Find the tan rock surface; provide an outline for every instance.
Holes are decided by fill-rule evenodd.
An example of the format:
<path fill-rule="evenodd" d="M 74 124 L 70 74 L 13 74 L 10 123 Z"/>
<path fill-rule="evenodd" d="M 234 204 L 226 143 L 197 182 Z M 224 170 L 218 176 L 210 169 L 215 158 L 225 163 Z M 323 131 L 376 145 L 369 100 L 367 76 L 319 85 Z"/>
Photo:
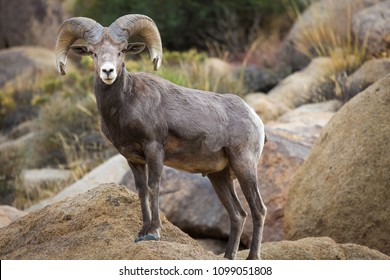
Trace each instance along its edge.
<path fill-rule="evenodd" d="M 364 245 L 381 251 L 386 254 L 390 254 L 390 120 L 390 74 L 383 78 L 352 99 L 338 111 L 321 133 L 304 164 L 300 167 L 292 179 L 285 209 L 285 231 L 287 239 L 297 239 L 309 236 L 328 236 L 340 243 L 354 243 Z"/>
<path fill-rule="evenodd" d="M 328 237 L 309 237 L 294 241 L 284 241 L 264 243 L 262 247 L 262 252 L 261 257 L 265 260 L 390 260 L 390 257 L 376 250 L 371 249 L 364 246 L 348 243 L 350 244 L 337 244 L 335 241 Z M 245 259 L 247 254 L 247 250 L 239 251 L 237 259 Z"/>
<path fill-rule="evenodd" d="M 213 259 L 218 257 L 206 252 L 198 243 L 172 224 L 162 215 L 163 226 L 161 242 L 143 242 L 137 243 L 133 242 L 142 224 L 141 219 L 140 206 L 138 198 L 135 194 L 128 191 L 125 187 L 114 184 L 103 184 L 85 193 L 50 205 L 42 209 L 31 213 L 5 228 L 0 229 L 0 259 L 7 259 Z"/>

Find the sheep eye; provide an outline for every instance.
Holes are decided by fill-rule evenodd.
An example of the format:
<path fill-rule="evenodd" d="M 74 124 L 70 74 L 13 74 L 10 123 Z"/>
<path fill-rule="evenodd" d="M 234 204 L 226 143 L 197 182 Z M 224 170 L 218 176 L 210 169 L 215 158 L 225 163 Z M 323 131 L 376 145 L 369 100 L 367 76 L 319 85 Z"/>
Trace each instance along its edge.
<path fill-rule="evenodd" d="M 97 54 L 95 53 L 93 53 L 93 57 L 96 58 L 97 58 Z"/>

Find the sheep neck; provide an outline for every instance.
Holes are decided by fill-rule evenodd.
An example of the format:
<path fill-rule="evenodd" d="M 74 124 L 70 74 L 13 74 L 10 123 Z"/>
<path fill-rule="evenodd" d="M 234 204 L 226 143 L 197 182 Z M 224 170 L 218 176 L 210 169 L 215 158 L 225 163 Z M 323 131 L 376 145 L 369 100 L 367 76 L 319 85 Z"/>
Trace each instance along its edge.
<path fill-rule="evenodd" d="M 124 94 L 124 90 L 128 85 L 129 81 L 126 77 L 126 70 L 124 66 L 123 66 L 122 70 L 113 84 L 109 85 L 105 84 L 96 73 L 94 79 L 95 89 L 95 93 L 97 105 L 100 115 L 108 130 L 106 133 L 108 133 L 107 137 L 113 141 L 114 146 L 118 148 L 122 138 L 121 131 L 118 127 L 120 127 L 119 123 L 120 117 L 119 115 L 123 104 Z"/>
<path fill-rule="evenodd" d="M 94 87 L 96 99 L 99 111 L 104 118 L 104 111 L 109 110 L 111 112 L 112 108 L 116 108 L 121 104 L 122 95 L 125 87 L 127 88 L 126 70 L 124 65 L 123 65 L 119 75 L 117 77 L 114 83 L 110 85 L 105 84 L 95 72 L 94 81 Z"/>

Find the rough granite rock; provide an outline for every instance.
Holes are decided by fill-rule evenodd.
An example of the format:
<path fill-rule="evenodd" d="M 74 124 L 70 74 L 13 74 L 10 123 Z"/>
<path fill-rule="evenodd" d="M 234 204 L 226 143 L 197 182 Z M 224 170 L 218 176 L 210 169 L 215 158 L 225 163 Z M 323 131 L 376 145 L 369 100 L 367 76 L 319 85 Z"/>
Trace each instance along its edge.
<path fill-rule="evenodd" d="M 369 87 L 364 91 L 353 98 L 341 108 L 324 128 L 305 162 L 298 170 L 292 179 L 285 209 L 285 228 L 286 238 L 295 240 L 301 238 L 311 236 L 328 236 L 339 243 L 354 243 L 364 245 L 390 255 L 390 121 L 390 75 L 387 76 Z"/>
<path fill-rule="evenodd" d="M 213 259 L 218 258 L 211 253 L 206 252 L 197 242 L 167 221 L 164 215 L 162 215 L 163 228 L 161 242 L 147 242 L 133 243 L 134 239 L 142 225 L 139 201 L 137 195 L 128 191 L 125 187 L 114 184 L 103 184 L 87 192 L 50 205 L 44 208 L 31 213 L 21 218 L 7 227 L 0 229 L 0 259 L 7 259 Z"/>
<path fill-rule="evenodd" d="M 310 63 L 310 57 L 318 55 L 315 50 L 327 48 L 327 44 L 332 45 L 332 39 L 336 38 L 341 42 L 346 42 L 350 40 L 351 22 L 350 22 L 354 15 L 370 6 L 377 4 L 381 0 L 321 0 L 319 1 L 312 1 L 310 6 L 298 17 L 286 38 L 281 46 L 277 51 L 277 55 L 280 59 L 281 63 L 289 67 L 294 71 L 304 68 Z M 331 32 L 326 35 L 322 35 L 326 40 L 319 41 L 315 39 L 318 34 L 324 34 L 324 29 Z"/>
<path fill-rule="evenodd" d="M 390 71 L 390 58 L 385 58 L 381 59 L 371 59 L 366 62 L 361 66 L 353 73 L 347 77 L 342 75 L 340 80 L 339 78 L 341 92 L 339 95 L 344 97 L 345 100 L 348 100 L 364 90 L 369 86 L 382 78 L 387 75 Z"/>
<path fill-rule="evenodd" d="M 351 28 L 354 35 L 358 40 L 361 45 L 365 45 L 365 50 L 367 54 L 378 54 L 381 52 L 385 52 L 388 50 L 390 42 L 390 1 L 380 1 L 372 6 L 362 10 L 354 15 L 353 15 L 352 19 Z"/>
<path fill-rule="evenodd" d="M 53 0 L 49 1 L 43 0 L 19 0 L 17 1 L 1 1 L 0 20 L 0 49 L 23 45 L 32 45 L 41 46 L 49 48 L 54 48 L 58 29 L 64 18 L 66 18 L 63 1 L 59 0 Z"/>
<path fill-rule="evenodd" d="M 330 77 L 336 73 L 334 63 L 330 57 L 320 57 L 312 60 L 309 65 L 302 70 L 294 73 L 290 75 L 283 80 L 275 87 L 270 91 L 268 93 L 269 98 L 282 104 L 291 109 L 298 107 L 304 104 L 313 103 L 335 98 L 332 96 L 333 88 L 328 89 L 326 85 L 332 82 Z"/>
<path fill-rule="evenodd" d="M 53 61 L 55 58 L 54 52 L 48 49 L 29 46 L 22 47 L 15 47 L 8 49 L 0 50 L 0 66 L 2 70 L 0 74 L 0 89 L 5 91 L 11 89 L 21 91 L 34 87 L 37 82 L 42 76 L 56 73 L 55 65 L 53 65 Z"/>
<path fill-rule="evenodd" d="M 269 91 L 267 95 L 259 93 L 246 96 L 245 100 L 256 112 L 263 119 L 265 123 L 276 119 L 290 110 L 305 104 L 327 101 L 335 98 L 335 84 L 333 76 L 337 73 L 331 58 L 327 57 L 320 57 L 312 60 L 307 67 L 290 75 L 278 83 L 273 89 Z"/>
<path fill-rule="evenodd" d="M 103 184 L 84 193 L 53 204 L 24 216 L 8 226 L 0 229 L 0 259 L 104 259 L 151 260 L 173 259 L 177 260 L 192 259 L 202 259 L 217 260 L 223 258 L 210 252 L 206 252 L 198 243 L 172 224 L 162 215 L 163 228 L 161 240 L 135 243 L 133 241 L 141 225 L 140 205 L 137 196 L 122 186 L 114 184 Z M 267 243 L 263 244 L 262 259 L 390 259 L 389 257 L 374 250 L 352 244 L 340 245 L 328 238 L 309 238 L 297 241 L 287 241 Z M 248 254 L 247 250 L 239 252 L 239 258 L 244 259 Z"/>
<path fill-rule="evenodd" d="M 281 102 L 274 100 L 267 95 L 263 93 L 252 93 L 245 96 L 244 99 L 247 104 L 254 109 L 256 113 L 260 116 L 263 122 L 267 124 L 269 122 L 275 120 L 280 116 L 284 114 L 290 110 L 288 107 Z"/>
<path fill-rule="evenodd" d="M 376 250 L 371 249 L 364 246 L 349 243 L 347 244 L 337 244 L 335 241 L 328 237 L 309 237 L 294 241 L 284 241 L 264 243 L 262 247 L 262 252 L 261 257 L 265 260 L 390 260 L 390 257 Z M 248 250 L 238 252 L 237 259 L 245 259 L 248 252 Z"/>

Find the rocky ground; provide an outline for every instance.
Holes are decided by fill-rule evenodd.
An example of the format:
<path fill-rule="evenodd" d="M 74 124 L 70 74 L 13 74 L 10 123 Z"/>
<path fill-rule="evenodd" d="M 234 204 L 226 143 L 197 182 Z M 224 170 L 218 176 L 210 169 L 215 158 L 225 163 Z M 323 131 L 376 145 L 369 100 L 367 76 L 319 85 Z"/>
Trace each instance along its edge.
<path fill-rule="evenodd" d="M 142 224 L 139 201 L 137 195 L 131 192 L 127 188 L 112 183 L 100 185 L 82 194 L 49 205 L 39 210 L 32 212 L 13 223 L 7 227 L 0 229 L 0 259 L 125 259 L 129 260 L 192 259 L 200 259 L 215 260 L 223 258 L 205 250 L 197 242 L 168 221 L 162 213 L 163 232 L 160 241 L 141 242 L 137 243 L 133 242 Z M 286 241 L 265 243 L 262 253 L 262 259 L 390 259 L 389 257 L 377 251 L 362 246 L 351 244 L 337 244 L 329 238 L 308 238 L 297 241 Z M 248 251 L 242 251 L 237 258 L 241 259 L 246 258 Z"/>

